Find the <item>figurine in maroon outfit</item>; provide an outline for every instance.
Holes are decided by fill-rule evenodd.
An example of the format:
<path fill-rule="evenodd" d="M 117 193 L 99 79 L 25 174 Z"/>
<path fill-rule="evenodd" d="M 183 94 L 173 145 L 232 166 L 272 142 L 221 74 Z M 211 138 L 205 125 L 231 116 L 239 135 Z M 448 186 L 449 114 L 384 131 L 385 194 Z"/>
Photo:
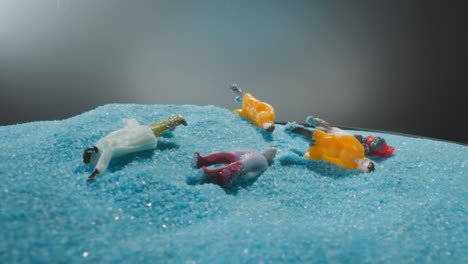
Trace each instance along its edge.
<path fill-rule="evenodd" d="M 253 181 L 261 175 L 266 170 L 278 151 L 272 147 L 270 147 L 261 152 L 253 150 L 240 150 L 232 152 L 219 152 L 210 154 L 202 157 L 198 152 L 195 152 L 192 162 L 192 166 L 195 168 L 201 168 L 203 173 L 202 174 L 203 179 L 199 179 L 203 182 L 215 183 L 223 187 L 227 187 L 235 183 L 249 182 Z M 216 164 L 226 164 L 225 166 L 209 169 L 207 167 Z"/>

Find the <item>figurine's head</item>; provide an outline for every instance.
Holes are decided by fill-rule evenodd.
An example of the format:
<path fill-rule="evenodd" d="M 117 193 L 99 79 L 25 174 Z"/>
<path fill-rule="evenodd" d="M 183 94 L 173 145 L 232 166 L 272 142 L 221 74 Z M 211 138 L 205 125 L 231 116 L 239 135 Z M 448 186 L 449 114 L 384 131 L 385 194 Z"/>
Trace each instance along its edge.
<path fill-rule="evenodd" d="M 97 160 L 98 153 L 99 151 L 97 147 L 93 146 L 92 148 L 85 149 L 83 153 L 83 162 L 86 164 L 91 163 L 91 162 L 95 163 L 95 160 Z"/>
<path fill-rule="evenodd" d="M 370 172 L 375 170 L 375 166 L 373 162 L 366 158 L 362 158 L 364 159 L 356 159 L 355 161 L 358 165 L 358 169 L 366 173 Z"/>
<path fill-rule="evenodd" d="M 262 155 L 266 158 L 268 162 L 271 162 L 274 158 L 275 157 L 277 152 L 276 148 L 272 147 L 270 147 L 266 149 L 262 152 Z"/>

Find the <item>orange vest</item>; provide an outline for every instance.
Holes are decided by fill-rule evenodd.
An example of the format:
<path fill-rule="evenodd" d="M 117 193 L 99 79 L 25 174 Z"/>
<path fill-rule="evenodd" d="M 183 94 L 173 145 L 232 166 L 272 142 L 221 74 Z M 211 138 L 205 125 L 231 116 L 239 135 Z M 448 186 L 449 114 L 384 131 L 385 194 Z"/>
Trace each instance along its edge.
<path fill-rule="evenodd" d="M 235 109 L 234 112 L 238 114 L 246 117 L 256 124 L 258 127 L 263 128 L 263 124 L 268 123 L 274 123 L 275 113 L 273 107 L 267 103 L 260 101 L 248 93 L 244 93 L 242 100 L 242 109 Z"/>
<path fill-rule="evenodd" d="M 358 165 L 355 161 L 355 159 L 365 159 L 364 152 L 365 152 L 364 148 L 358 140 L 353 135 L 336 135 L 327 133 L 320 130 L 315 130 L 313 135 L 314 145 L 309 148 L 304 157 L 314 160 L 322 159 L 335 164 L 351 169 L 357 169 Z"/>

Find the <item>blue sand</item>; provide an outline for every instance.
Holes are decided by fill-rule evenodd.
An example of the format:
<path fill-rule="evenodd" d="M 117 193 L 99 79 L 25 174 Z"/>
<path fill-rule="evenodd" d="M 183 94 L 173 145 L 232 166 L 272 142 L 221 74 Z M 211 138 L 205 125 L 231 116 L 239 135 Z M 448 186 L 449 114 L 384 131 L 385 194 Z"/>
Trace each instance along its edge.
<path fill-rule="evenodd" d="M 375 159 L 377 171 L 367 174 L 346 170 L 329 163 L 304 159 L 299 156 L 307 150 L 307 142 L 301 138 L 287 134 L 279 124 L 271 137 L 229 110 L 210 106 L 140 105 L 107 105 L 66 120 L 42 122 L 0 127 L 0 263 L 76 263 L 86 261 L 97 263 L 114 263 L 118 262 L 143 263 L 270 263 L 287 262 L 322 263 L 467 263 L 467 175 L 468 147 L 452 143 L 378 133 L 396 148 L 395 155 L 387 159 Z M 122 118 L 136 118 L 141 124 L 148 124 L 177 113 L 183 114 L 190 126 L 178 128 L 161 138 L 157 149 L 127 156 L 112 162 L 108 170 L 93 183 L 85 182 L 94 167 L 82 163 L 82 151 L 110 132 L 123 127 Z M 198 151 L 203 155 L 217 151 L 229 151 L 241 148 L 263 149 L 274 145 L 279 151 L 273 165 L 253 184 L 232 194 L 213 184 L 189 185 L 186 180 L 198 172 L 189 166 L 193 152 Z"/>

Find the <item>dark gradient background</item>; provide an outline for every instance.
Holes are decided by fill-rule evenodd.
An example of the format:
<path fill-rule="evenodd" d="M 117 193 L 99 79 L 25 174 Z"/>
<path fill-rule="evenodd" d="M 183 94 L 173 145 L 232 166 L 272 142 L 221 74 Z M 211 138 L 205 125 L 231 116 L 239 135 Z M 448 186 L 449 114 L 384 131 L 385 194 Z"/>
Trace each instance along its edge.
<path fill-rule="evenodd" d="M 429 1 L 214 1 L 51 0 L 0 0 L 0 125 L 42 120 L 64 119 L 108 103 L 175 104 L 212 104 L 231 109 L 235 107 L 234 96 L 227 88 L 233 82 L 275 107 L 279 121 L 303 121 L 308 114 L 319 116 L 338 126 L 358 127 L 408 133 L 468 143 L 466 129 L 468 109 L 466 97 L 467 83 L 467 15 L 462 1 L 442 1 L 436 4 Z"/>

